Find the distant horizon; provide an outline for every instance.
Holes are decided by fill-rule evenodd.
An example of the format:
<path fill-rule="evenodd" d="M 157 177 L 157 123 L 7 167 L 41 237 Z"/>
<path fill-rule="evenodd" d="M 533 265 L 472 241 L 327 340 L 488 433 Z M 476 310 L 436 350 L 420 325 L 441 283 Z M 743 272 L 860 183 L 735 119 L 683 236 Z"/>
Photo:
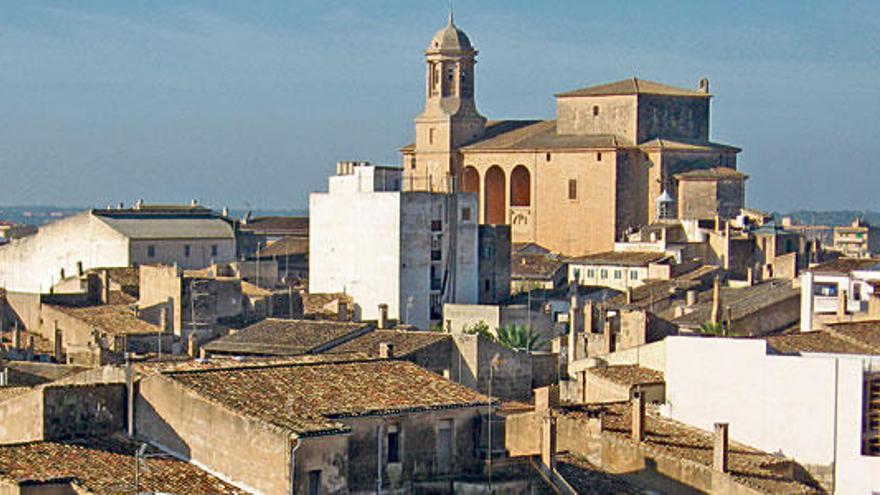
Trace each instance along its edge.
<path fill-rule="evenodd" d="M 0 173 L 6 202 L 18 204 L 114 204 L 140 197 L 159 204 L 193 196 L 208 204 L 244 209 L 258 203 L 269 209 L 304 209 L 309 192 L 323 190 L 336 161 L 353 159 L 400 165 L 399 147 L 412 140 L 413 120 L 423 107 L 424 47 L 446 20 L 446 3 L 279 1 L 243 5 L 226 1 L 188 0 L 173 3 L 80 1 L 75 6 L 52 0 L 36 0 L 7 8 L 0 23 L 4 38 L 0 77 Z M 739 168 L 748 175 L 747 205 L 758 209 L 880 210 L 880 199 L 874 198 L 880 176 L 871 173 L 880 103 L 880 67 L 874 62 L 880 42 L 880 3 L 858 0 L 844 9 L 822 2 L 763 2 L 740 6 L 684 0 L 671 7 L 647 1 L 536 4 L 489 0 L 455 3 L 456 21 L 480 51 L 476 75 L 477 105 L 488 118 L 554 119 L 554 93 L 635 76 L 692 89 L 701 77 L 709 77 L 712 99 L 711 140 L 740 147 Z"/>

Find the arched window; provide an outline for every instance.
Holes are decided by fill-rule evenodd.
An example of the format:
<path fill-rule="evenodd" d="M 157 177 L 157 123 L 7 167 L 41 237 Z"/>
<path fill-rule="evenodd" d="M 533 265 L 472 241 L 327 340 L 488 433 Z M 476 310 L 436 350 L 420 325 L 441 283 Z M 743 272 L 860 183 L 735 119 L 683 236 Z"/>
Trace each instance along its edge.
<path fill-rule="evenodd" d="M 510 177 L 510 202 L 511 206 L 530 206 L 530 172 L 524 165 L 517 165 L 513 170 Z"/>
<path fill-rule="evenodd" d="M 485 211 L 484 218 L 486 224 L 506 224 L 506 196 L 505 177 L 504 172 L 498 165 L 494 165 L 487 170 L 485 177 Z"/>
<path fill-rule="evenodd" d="M 462 175 L 462 183 L 461 192 L 473 192 L 479 195 L 480 189 L 480 183 L 479 172 L 472 166 L 466 166 Z"/>

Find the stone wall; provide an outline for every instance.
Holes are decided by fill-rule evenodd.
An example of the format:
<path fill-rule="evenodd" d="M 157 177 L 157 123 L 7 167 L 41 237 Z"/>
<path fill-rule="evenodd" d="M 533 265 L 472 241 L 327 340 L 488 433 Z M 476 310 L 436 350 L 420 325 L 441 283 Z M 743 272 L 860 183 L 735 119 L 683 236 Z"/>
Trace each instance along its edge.
<path fill-rule="evenodd" d="M 93 384 L 89 385 L 50 385 L 43 388 L 44 429 L 43 436 L 45 440 L 68 440 L 88 436 L 105 436 L 115 432 L 124 430 L 126 422 L 125 386 L 121 384 Z"/>

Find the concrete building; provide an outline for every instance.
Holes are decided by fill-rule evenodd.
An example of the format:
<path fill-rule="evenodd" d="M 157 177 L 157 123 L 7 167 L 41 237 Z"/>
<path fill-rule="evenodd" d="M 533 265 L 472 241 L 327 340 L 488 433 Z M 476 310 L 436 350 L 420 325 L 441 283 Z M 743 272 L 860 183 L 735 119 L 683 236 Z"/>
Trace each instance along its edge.
<path fill-rule="evenodd" d="M 880 259 L 864 258 L 859 259 L 842 258 L 814 266 L 801 275 L 800 329 L 804 332 L 824 328 L 828 323 L 870 318 L 869 309 L 869 302 L 874 292 L 874 287 L 880 279 Z"/>
<path fill-rule="evenodd" d="M 619 291 L 623 291 L 643 285 L 647 279 L 662 280 L 667 280 L 673 277 L 674 259 L 664 253 L 648 252 L 607 252 L 568 259 L 568 279 L 570 283 L 587 286 L 605 287 Z"/>
<path fill-rule="evenodd" d="M 140 205 L 130 209 L 108 210 L 91 210 L 42 226 L 37 233 L 0 246 L 0 286 L 12 292 L 47 293 L 58 282 L 70 276 L 82 275 L 85 271 L 95 268 L 124 267 L 152 263 L 177 264 L 180 268 L 195 269 L 206 267 L 214 262 L 229 262 L 235 260 L 235 238 L 231 225 L 207 209 L 200 207 L 157 207 Z"/>
<path fill-rule="evenodd" d="M 665 342 L 666 411 L 671 418 L 705 429 L 719 422 L 729 424 L 731 435 L 747 444 L 798 461 L 828 492 L 840 494 L 868 494 L 880 491 L 880 457 L 868 450 L 863 440 L 876 428 L 867 419 L 873 415 L 869 396 L 866 392 L 880 370 L 880 358 L 876 355 L 842 353 L 826 346 L 819 346 L 811 352 L 786 353 L 771 352 L 764 340 L 670 337 Z"/>
<path fill-rule="evenodd" d="M 574 256 L 611 250 L 627 230 L 651 223 L 657 219 L 656 200 L 666 193 L 674 200 L 678 195 L 675 174 L 722 167 L 735 171 L 737 148 L 709 141 L 709 82 L 703 79 L 696 90 L 678 88 L 635 78 L 556 94 L 556 120 L 488 120 L 478 112 L 475 97 L 475 67 L 477 51 L 467 35 L 451 21 L 433 36 L 425 52 L 426 70 L 424 111 L 415 119 L 415 142 L 402 148 L 405 187 L 414 190 L 476 192 L 479 196 L 479 222 L 511 225 L 513 242 L 536 242 L 556 252 Z M 717 183 L 726 187 L 727 180 Z"/>
<path fill-rule="evenodd" d="M 477 198 L 474 194 L 461 193 L 401 192 L 401 169 L 343 161 L 337 165 L 337 175 L 330 177 L 328 192 L 310 194 L 309 293 L 347 293 L 354 299 L 357 318 L 377 319 L 378 304 L 388 304 L 388 317 L 425 329 L 441 320 L 443 302 L 477 303 L 479 296 Z"/>
<path fill-rule="evenodd" d="M 833 248 L 847 257 L 864 258 L 880 253 L 880 229 L 869 224 L 861 218 L 856 218 L 851 225 L 845 226 L 837 226 L 833 227 Z"/>
<path fill-rule="evenodd" d="M 401 492 L 409 488 L 434 487 L 442 493 L 453 493 L 454 479 L 479 467 L 475 458 L 479 411 L 490 399 L 408 362 L 390 359 L 357 361 L 341 356 L 323 361 L 278 363 L 265 365 L 241 363 L 228 367 L 158 373 L 142 379 L 135 407 L 137 434 L 249 491 L 268 494 Z"/>

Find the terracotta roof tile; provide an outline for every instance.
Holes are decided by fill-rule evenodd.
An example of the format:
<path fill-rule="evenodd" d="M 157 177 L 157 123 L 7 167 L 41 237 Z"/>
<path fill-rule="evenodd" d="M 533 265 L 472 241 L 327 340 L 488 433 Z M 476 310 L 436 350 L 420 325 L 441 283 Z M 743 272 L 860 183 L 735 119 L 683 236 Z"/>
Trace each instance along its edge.
<path fill-rule="evenodd" d="M 83 306 L 72 306 L 52 305 L 53 308 L 111 335 L 136 334 L 155 334 L 160 331 L 159 327 L 138 318 L 128 304 L 109 304 L 105 305 Z"/>
<path fill-rule="evenodd" d="M 651 384 L 664 383 L 664 378 L 663 374 L 657 371 L 633 365 L 622 365 L 620 366 L 594 367 L 589 369 L 590 373 L 613 382 L 629 386 L 644 384 Z"/>
<path fill-rule="evenodd" d="M 480 394 L 408 362 L 392 360 L 375 360 L 327 364 L 304 364 L 224 369 L 208 371 L 174 372 L 165 374 L 202 396 L 233 410 L 291 432 L 305 436 L 336 433 L 348 431 L 348 427 L 336 420 L 341 418 L 379 414 L 468 407 L 486 404 L 487 398 Z"/>
<path fill-rule="evenodd" d="M 638 267 L 661 261 L 672 257 L 664 253 L 648 252 L 617 252 L 611 251 L 607 252 L 593 254 L 569 259 L 569 263 L 578 264 L 612 265 L 629 266 Z"/>
<path fill-rule="evenodd" d="M 856 329 L 848 330 L 821 330 L 770 336 L 766 338 L 768 344 L 774 349 L 783 353 L 818 353 L 880 355 L 880 330 Z"/>
<path fill-rule="evenodd" d="M 484 151 L 507 150 L 545 150 L 568 149 L 609 149 L 627 146 L 631 144 L 614 135 L 583 135 L 561 134 L 557 133 L 555 119 L 545 121 L 518 121 L 518 125 L 505 132 L 496 133 L 488 132 L 480 140 L 462 147 L 463 153 Z"/>
<path fill-rule="evenodd" d="M 323 347 L 329 347 L 339 340 L 370 330 L 371 325 L 366 323 L 302 320 L 293 320 L 269 318 L 238 331 L 235 333 L 210 342 L 202 347 L 211 352 L 271 355 L 293 355 L 317 352 Z"/>
<path fill-rule="evenodd" d="M 711 94 L 698 91 L 663 84 L 648 80 L 633 77 L 631 78 L 604 84 L 586 87 L 576 90 L 560 93 L 555 96 L 560 97 L 595 96 L 628 95 L 646 94 L 670 96 L 682 96 L 708 98 Z"/>
<path fill-rule="evenodd" d="M 680 180 L 746 180 L 748 176 L 734 169 L 727 167 L 711 167 L 713 168 L 698 169 L 676 174 L 674 177 Z"/>
<path fill-rule="evenodd" d="M 564 268 L 565 263 L 560 257 L 550 254 L 535 254 L 513 253 L 511 257 L 511 278 L 516 279 L 533 279 L 547 280 L 552 279 L 559 270 Z"/>
<path fill-rule="evenodd" d="M 712 467 L 714 436 L 710 433 L 661 416 L 655 407 L 649 406 L 646 414 L 645 439 L 641 444 L 642 448 L 655 450 L 659 453 L 695 462 Z M 728 463 L 731 475 L 735 481 L 767 493 L 806 494 L 822 493 L 813 487 L 780 474 L 779 470 L 773 468 L 792 462 L 732 441 L 730 445 Z M 622 440 L 630 440 L 632 414 L 628 403 L 614 403 L 610 404 L 583 406 L 572 406 L 560 408 L 561 413 L 572 418 L 603 416 L 603 431 Z"/>
<path fill-rule="evenodd" d="M 135 454 L 140 444 L 114 437 L 102 439 L 90 439 L 75 443 L 37 442 L 0 446 L 0 478 L 13 483 L 37 483 L 58 480 L 66 481 L 89 493 L 100 494 L 118 494 L 129 493 L 133 491 Z M 191 464 L 169 456 L 155 457 L 140 460 L 147 468 L 140 471 L 139 487 L 141 491 L 153 493 L 170 493 L 196 495 L 242 494 L 247 493 L 220 480 Z M 148 455 L 160 453 L 154 449 L 146 451 Z"/>
<path fill-rule="evenodd" d="M 389 343 L 393 345 L 393 352 L 395 357 L 403 357 L 416 351 L 440 342 L 451 342 L 452 338 L 450 334 L 436 332 L 389 330 L 374 330 L 357 337 L 331 349 L 327 353 L 362 353 L 372 357 L 378 357 L 379 343 Z"/>
<path fill-rule="evenodd" d="M 846 274 L 855 271 L 880 271 L 880 259 L 876 258 L 840 258 L 820 264 L 809 269 L 809 271 L 819 274 Z"/>

